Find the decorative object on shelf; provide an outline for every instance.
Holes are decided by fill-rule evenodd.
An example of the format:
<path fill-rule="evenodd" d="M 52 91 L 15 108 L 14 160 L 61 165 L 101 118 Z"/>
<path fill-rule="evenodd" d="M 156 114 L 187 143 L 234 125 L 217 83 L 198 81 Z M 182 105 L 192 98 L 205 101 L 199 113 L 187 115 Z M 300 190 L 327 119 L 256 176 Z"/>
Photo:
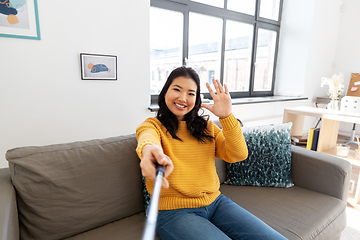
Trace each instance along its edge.
<path fill-rule="evenodd" d="M 359 159 L 360 161 L 360 149 L 359 148 L 355 150 L 355 156 L 354 154 L 355 159 Z"/>
<path fill-rule="evenodd" d="M 325 86 L 323 85 L 328 85 L 329 87 L 327 91 L 327 93 L 329 96 L 331 100 L 329 104 L 328 105 L 328 109 L 330 109 L 335 111 L 339 111 L 340 107 L 339 100 L 343 92 L 344 88 L 343 81 L 344 81 L 342 73 L 337 74 L 339 75 L 335 74 L 330 78 L 326 77 L 321 78 L 321 87 Z"/>
<path fill-rule="evenodd" d="M 328 103 L 327 108 L 328 109 L 335 111 L 339 111 L 340 109 L 340 104 L 339 102 L 341 101 L 337 100 L 332 100 Z"/>
<path fill-rule="evenodd" d="M 117 80 L 117 56 L 109 55 L 104 55 L 92 54 L 80 53 L 81 67 L 81 76 L 82 80 Z"/>
<path fill-rule="evenodd" d="M 341 144 L 337 144 L 335 148 L 335 155 L 341 157 L 347 157 L 349 153 L 350 147 L 349 145 Z"/>
<path fill-rule="evenodd" d="M 27 39 L 40 40 L 40 33 L 38 11 L 37 4 L 37 0 L 27 0 L 29 1 L 21 0 L 23 1 L 15 0 L 2 0 L 0 3 L 0 37 L 4 37 L 17 38 Z"/>

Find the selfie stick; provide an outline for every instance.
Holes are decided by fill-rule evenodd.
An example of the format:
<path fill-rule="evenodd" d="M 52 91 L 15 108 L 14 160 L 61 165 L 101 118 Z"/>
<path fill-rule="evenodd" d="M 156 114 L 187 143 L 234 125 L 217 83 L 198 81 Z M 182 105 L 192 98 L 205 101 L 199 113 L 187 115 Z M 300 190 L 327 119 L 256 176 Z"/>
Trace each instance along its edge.
<path fill-rule="evenodd" d="M 158 205 L 160 196 L 160 192 L 162 184 L 162 180 L 165 173 L 165 166 L 159 165 L 157 167 L 155 180 L 154 187 L 151 200 L 150 205 L 149 211 L 147 219 L 143 236 L 142 240 L 153 240 L 155 237 L 155 232 L 158 213 Z"/>

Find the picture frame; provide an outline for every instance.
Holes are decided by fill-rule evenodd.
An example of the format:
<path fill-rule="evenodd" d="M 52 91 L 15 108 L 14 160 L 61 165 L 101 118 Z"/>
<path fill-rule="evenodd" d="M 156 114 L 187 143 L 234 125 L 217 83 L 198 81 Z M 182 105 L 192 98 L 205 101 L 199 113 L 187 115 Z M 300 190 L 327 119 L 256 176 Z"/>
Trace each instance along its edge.
<path fill-rule="evenodd" d="M 113 55 L 102 55 L 98 54 L 80 53 L 81 71 L 81 80 L 117 80 L 117 56 Z"/>
<path fill-rule="evenodd" d="M 39 18 L 38 11 L 37 0 L 13 0 L 11 4 L 10 0 L 1 0 L 0 9 L 0 37 L 4 37 L 24 39 L 41 40 L 40 33 Z"/>

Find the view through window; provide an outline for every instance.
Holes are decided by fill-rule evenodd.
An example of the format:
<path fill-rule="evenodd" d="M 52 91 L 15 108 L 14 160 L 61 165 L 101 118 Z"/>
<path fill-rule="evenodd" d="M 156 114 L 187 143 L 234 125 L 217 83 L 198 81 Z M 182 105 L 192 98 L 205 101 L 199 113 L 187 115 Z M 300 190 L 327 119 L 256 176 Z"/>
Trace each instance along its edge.
<path fill-rule="evenodd" d="M 168 76 L 173 69 L 183 65 L 193 68 L 198 74 L 201 80 L 201 91 L 206 97 L 210 97 L 205 85 L 206 81 L 212 85 L 211 79 L 215 78 L 228 85 L 232 97 L 272 96 L 274 91 L 275 73 L 280 25 L 282 0 L 199 0 L 195 1 L 185 0 L 151 0 L 150 17 L 150 85 L 152 103 L 156 103 L 158 95 Z"/>

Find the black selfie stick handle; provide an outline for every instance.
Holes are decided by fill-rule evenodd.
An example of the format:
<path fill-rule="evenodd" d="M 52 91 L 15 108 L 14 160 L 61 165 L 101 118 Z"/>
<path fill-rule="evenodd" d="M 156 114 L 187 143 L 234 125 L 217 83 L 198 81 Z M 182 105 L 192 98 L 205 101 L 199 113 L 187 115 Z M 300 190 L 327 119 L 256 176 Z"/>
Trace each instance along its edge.
<path fill-rule="evenodd" d="M 153 240 L 155 237 L 156 224 L 157 220 L 158 212 L 158 206 L 160 195 L 161 188 L 162 184 L 162 180 L 165 174 L 165 166 L 161 165 L 157 165 L 156 176 L 154 184 L 154 187 L 151 199 L 149 211 L 143 236 L 142 240 Z"/>

